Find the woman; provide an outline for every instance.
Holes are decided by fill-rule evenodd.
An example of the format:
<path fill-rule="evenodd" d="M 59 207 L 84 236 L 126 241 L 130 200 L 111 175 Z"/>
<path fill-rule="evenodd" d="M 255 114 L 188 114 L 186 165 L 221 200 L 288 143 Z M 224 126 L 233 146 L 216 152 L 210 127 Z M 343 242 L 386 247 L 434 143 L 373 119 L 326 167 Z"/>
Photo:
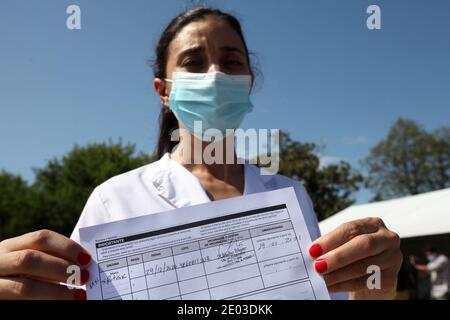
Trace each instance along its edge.
<path fill-rule="evenodd" d="M 159 141 L 157 151 L 161 160 L 111 179 L 95 189 L 88 201 L 70 240 L 46 229 L 0 242 L 0 299 L 86 299 L 86 293 L 81 290 L 74 291 L 56 283 L 66 282 L 68 265 L 77 264 L 83 268 L 82 282 L 86 283 L 89 277 L 85 269 L 89 264 L 90 258 L 86 251 L 77 244 L 79 228 L 120 219 L 247 194 L 292 186 L 295 190 L 314 242 L 309 251 L 315 261 L 315 269 L 323 275 L 330 292 L 350 292 L 350 299 L 391 299 L 395 294 L 397 274 L 402 260 L 398 235 L 388 230 L 379 218 L 369 218 L 347 223 L 321 237 L 310 199 L 300 183 L 280 175 L 262 176 L 257 168 L 248 164 L 209 164 L 200 156 L 201 162 L 192 160 L 206 149 L 211 142 L 203 141 L 205 131 L 193 131 L 193 121 L 201 119 L 206 128 L 231 129 L 238 127 L 244 116 L 252 108 L 249 97 L 254 77 L 249 61 L 249 53 L 238 21 L 231 15 L 209 8 L 197 8 L 185 12 L 173 19 L 161 36 L 156 53 L 154 88 L 162 103 Z M 369 265 L 378 265 L 381 270 L 381 289 L 369 290 L 366 284 L 367 277 L 366 270 Z M 178 147 L 170 138 L 178 127 L 180 140 Z M 226 144 L 233 146 L 234 138 L 230 134 L 224 138 Z M 222 161 L 231 155 L 229 150 L 224 147 Z M 201 150 L 194 149 L 194 144 L 200 142 Z M 237 160 L 233 148 L 231 158 Z"/>

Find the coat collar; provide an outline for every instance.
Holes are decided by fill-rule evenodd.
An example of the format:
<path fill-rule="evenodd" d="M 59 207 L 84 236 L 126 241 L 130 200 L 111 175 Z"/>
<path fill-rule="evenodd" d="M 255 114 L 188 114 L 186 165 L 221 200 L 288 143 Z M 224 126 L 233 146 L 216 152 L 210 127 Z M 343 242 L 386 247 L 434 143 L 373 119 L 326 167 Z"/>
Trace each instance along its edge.
<path fill-rule="evenodd" d="M 194 205 L 209 202 L 211 201 L 203 187 L 197 178 L 183 166 L 177 162 L 171 159 L 168 152 L 162 158 L 155 163 L 154 171 L 147 174 L 147 179 L 149 179 L 159 196 L 166 200 L 172 207 L 176 208 Z M 273 176 L 260 175 L 260 168 L 245 162 L 244 166 L 245 178 L 245 182 L 244 195 L 249 194 L 267 191 L 266 184 Z"/>

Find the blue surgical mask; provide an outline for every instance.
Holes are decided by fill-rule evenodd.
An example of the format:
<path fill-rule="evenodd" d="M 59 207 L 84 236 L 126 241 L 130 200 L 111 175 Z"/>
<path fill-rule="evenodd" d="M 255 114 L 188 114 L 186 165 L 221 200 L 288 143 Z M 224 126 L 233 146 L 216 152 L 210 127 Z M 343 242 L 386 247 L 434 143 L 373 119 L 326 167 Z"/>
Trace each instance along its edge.
<path fill-rule="evenodd" d="M 203 73 L 174 72 L 172 76 L 172 80 L 165 80 L 173 83 L 169 100 L 169 106 L 177 118 L 189 132 L 199 139 L 204 140 L 210 140 L 212 135 L 205 131 L 209 129 L 218 129 L 222 134 L 224 138 L 227 133 L 227 129 L 235 129 L 239 128 L 246 114 L 252 111 L 253 106 L 250 100 L 251 80 L 251 75 L 229 75 L 221 72 Z M 195 133 L 194 126 L 195 121 L 201 121 L 202 130 Z"/>
<path fill-rule="evenodd" d="M 436 255 L 428 255 L 427 258 L 428 262 L 431 262 L 435 260 L 436 259 Z"/>

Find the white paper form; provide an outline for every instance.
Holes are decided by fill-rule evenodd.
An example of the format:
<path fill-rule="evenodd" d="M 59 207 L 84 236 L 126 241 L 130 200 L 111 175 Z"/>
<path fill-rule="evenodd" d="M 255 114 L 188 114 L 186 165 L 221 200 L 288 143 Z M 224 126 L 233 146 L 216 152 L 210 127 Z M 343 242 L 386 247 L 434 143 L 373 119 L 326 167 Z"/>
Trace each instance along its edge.
<path fill-rule="evenodd" d="M 311 240 L 293 187 L 272 191 L 254 194 L 201 204 L 80 229 L 81 245 L 89 251 L 93 259 L 90 269 L 90 280 L 86 286 L 88 299 L 179 299 L 183 300 L 234 299 L 252 299 L 256 300 L 295 299 L 301 300 L 320 299 L 330 299 L 323 278 L 313 270 L 311 257 L 307 253 Z"/>

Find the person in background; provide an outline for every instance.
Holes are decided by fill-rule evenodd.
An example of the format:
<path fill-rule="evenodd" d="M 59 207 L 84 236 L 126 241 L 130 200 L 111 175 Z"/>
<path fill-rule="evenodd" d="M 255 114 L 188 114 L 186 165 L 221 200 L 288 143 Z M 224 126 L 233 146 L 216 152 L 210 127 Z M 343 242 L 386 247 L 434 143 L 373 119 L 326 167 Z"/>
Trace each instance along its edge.
<path fill-rule="evenodd" d="M 411 257 L 410 263 L 415 269 L 419 271 L 428 273 L 430 276 L 430 282 L 431 286 L 430 291 L 430 298 L 434 300 L 449 300 L 449 261 L 448 257 L 438 251 L 438 248 L 431 247 L 424 252 L 428 261 L 427 265 L 417 264 L 415 258 Z"/>

